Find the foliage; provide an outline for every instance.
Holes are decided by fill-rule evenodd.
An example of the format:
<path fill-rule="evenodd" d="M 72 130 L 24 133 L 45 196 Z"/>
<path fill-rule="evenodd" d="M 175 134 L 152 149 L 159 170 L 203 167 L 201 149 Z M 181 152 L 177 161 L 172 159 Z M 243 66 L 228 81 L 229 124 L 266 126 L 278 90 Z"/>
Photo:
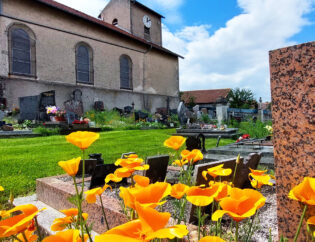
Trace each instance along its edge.
<path fill-rule="evenodd" d="M 239 129 L 238 132 L 244 134 L 249 134 L 251 138 L 262 138 L 266 137 L 270 134 L 268 130 L 265 128 L 267 124 L 268 126 L 272 125 L 272 123 L 273 122 L 269 121 L 265 123 L 258 120 L 255 122 L 251 121 L 247 122 L 238 122 L 234 120 L 233 120 L 227 125 L 230 127 L 237 128 Z"/>
<path fill-rule="evenodd" d="M 48 128 L 40 126 L 38 127 L 33 129 L 33 133 L 42 135 L 43 136 L 59 135 L 60 133 L 60 128 Z"/>
<path fill-rule="evenodd" d="M 202 114 L 201 119 L 202 122 L 206 124 L 210 124 L 211 120 L 210 121 L 209 115 L 205 114 Z"/>
<path fill-rule="evenodd" d="M 254 95 L 252 91 L 248 89 L 243 89 L 237 88 L 231 90 L 227 97 L 229 101 L 231 109 L 232 108 L 241 108 L 246 109 L 257 108 L 257 102 L 254 98 Z"/>

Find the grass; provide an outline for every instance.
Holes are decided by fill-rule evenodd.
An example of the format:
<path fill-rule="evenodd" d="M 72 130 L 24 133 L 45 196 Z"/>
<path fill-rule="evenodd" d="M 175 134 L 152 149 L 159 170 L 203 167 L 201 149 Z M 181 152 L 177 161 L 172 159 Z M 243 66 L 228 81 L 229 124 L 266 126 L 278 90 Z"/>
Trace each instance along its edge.
<path fill-rule="evenodd" d="M 35 191 L 37 178 L 52 176 L 65 173 L 57 164 L 58 161 L 71 159 L 80 156 L 81 154 L 79 149 L 66 141 L 64 136 L 51 136 L 47 137 L 29 138 L 7 139 L 0 139 L 0 185 L 4 187 L 5 191 L 0 194 L 0 203 L 5 202 L 8 198 L 11 190 L 15 197 L 32 193 Z M 102 132 L 100 137 L 87 151 L 87 153 L 102 153 L 105 163 L 112 163 L 124 153 L 133 151 L 137 153 L 140 157 L 145 158 L 148 156 L 173 153 L 170 149 L 163 147 L 163 141 L 176 131 L 173 129 L 166 130 L 138 130 L 122 131 Z M 216 143 L 216 139 L 206 139 L 206 145 L 207 149 L 214 147 Z M 223 138 L 219 145 L 225 145 L 235 141 Z"/>

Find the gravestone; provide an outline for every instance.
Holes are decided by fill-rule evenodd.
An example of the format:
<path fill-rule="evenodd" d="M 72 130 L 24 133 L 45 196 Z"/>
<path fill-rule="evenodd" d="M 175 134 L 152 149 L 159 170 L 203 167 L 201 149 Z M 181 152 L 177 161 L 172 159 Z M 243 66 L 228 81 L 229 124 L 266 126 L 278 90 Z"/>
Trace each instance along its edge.
<path fill-rule="evenodd" d="M 68 124 L 72 124 L 74 121 L 78 119 L 78 116 L 74 113 L 70 111 L 66 111 L 65 118 L 66 116 L 66 120 Z"/>
<path fill-rule="evenodd" d="M 186 140 L 186 149 L 190 151 L 195 150 L 193 149 L 198 149 L 202 151 L 204 153 L 206 152 L 205 145 L 205 137 L 204 135 L 200 133 L 200 134 L 193 136 L 189 136 Z"/>
<path fill-rule="evenodd" d="M 169 162 L 169 156 L 167 155 L 163 155 L 159 156 L 147 157 L 147 164 L 151 167 L 145 172 L 145 176 L 149 178 L 150 178 L 150 183 L 160 182 L 164 182 L 166 176 L 168 164 Z"/>
<path fill-rule="evenodd" d="M 137 154 L 134 152 L 130 152 L 128 153 L 124 153 L 121 155 L 121 159 L 125 159 L 126 158 L 130 155 L 133 154 Z"/>
<path fill-rule="evenodd" d="M 77 90 L 74 90 L 71 96 L 71 99 L 64 102 L 64 104 L 66 112 L 70 112 L 74 113 L 80 117 L 82 117 L 84 114 L 83 108 L 82 95 L 82 91 L 79 89 L 75 89 Z"/>
<path fill-rule="evenodd" d="M 134 109 L 130 106 L 125 106 L 124 109 L 124 113 L 126 114 L 130 114 L 133 110 Z"/>
<path fill-rule="evenodd" d="M 39 95 L 39 120 L 44 121 L 48 121 L 49 119 L 49 115 L 48 117 L 46 107 L 51 106 L 56 106 L 55 97 L 55 91 L 53 90 L 51 91 L 44 92 Z"/>
<path fill-rule="evenodd" d="M 105 185 L 105 179 L 108 174 L 113 173 L 114 173 L 117 168 L 118 167 L 113 164 L 104 164 L 100 165 L 96 165 L 92 175 L 91 181 L 89 189 L 92 189 L 97 187 L 101 187 Z"/>
<path fill-rule="evenodd" d="M 184 103 L 185 102 L 180 102 L 180 103 L 177 110 L 178 116 L 179 121 L 181 126 L 185 125 L 187 123 L 188 119 L 187 115 L 186 114 L 187 109 Z"/>
<path fill-rule="evenodd" d="M 25 97 L 21 97 L 19 98 L 20 116 L 20 120 L 24 121 L 25 120 L 37 120 L 39 116 L 39 96 L 29 96 Z"/>
<path fill-rule="evenodd" d="M 5 116 L 5 111 L 4 113 L 1 109 L 0 112 L 0 121 L 2 121 Z"/>
<path fill-rule="evenodd" d="M 315 65 L 315 42 L 311 42 L 276 50 L 269 52 L 271 82 L 272 106 L 274 155 L 276 179 L 277 203 L 277 212 L 279 236 L 283 235 L 291 241 L 294 236 L 299 223 L 303 208 L 299 202 L 288 198 L 288 194 L 292 188 L 302 182 L 304 177 L 315 177 L 315 153 L 314 149 L 315 145 L 315 128 L 314 124 L 315 111 L 314 107 L 315 101 L 315 73 L 314 69 Z M 315 206 L 309 206 L 305 219 L 302 225 L 301 233 L 297 241 L 307 241 L 307 233 L 305 220 L 311 216 L 315 216 Z"/>
<path fill-rule="evenodd" d="M 105 104 L 101 101 L 95 101 L 94 105 L 94 109 L 97 111 L 104 111 L 105 110 L 104 105 Z"/>
<path fill-rule="evenodd" d="M 221 178 L 222 181 L 232 181 L 235 168 L 236 162 L 237 157 L 234 158 L 202 164 L 197 164 L 194 169 L 193 180 L 196 186 L 199 186 L 205 184 L 207 187 L 209 182 L 214 179 L 208 175 L 208 180 L 206 181 L 202 175 L 202 172 L 208 169 L 219 165 L 224 164 L 223 168 L 229 168 L 233 170 L 230 176 L 222 177 Z M 261 154 L 252 153 L 244 160 L 243 156 L 240 158 L 240 162 L 237 167 L 234 183 L 236 185 L 234 186 L 239 188 L 250 187 L 250 183 L 248 187 L 248 175 L 250 172 L 249 168 L 253 169 L 257 169 L 257 167 L 261 158 Z M 189 220 L 191 222 L 195 221 L 195 206 L 191 206 L 191 210 Z"/>
<path fill-rule="evenodd" d="M 97 164 L 97 160 L 95 159 L 86 159 L 85 162 L 85 175 L 90 176 L 92 175 Z M 82 175 L 82 162 L 83 164 L 82 160 L 81 160 L 77 174 L 78 177 L 81 177 Z"/>
<path fill-rule="evenodd" d="M 92 159 L 96 159 L 97 161 L 97 165 L 101 165 L 104 164 L 104 160 L 102 158 L 102 154 L 100 153 L 96 153 L 94 154 L 89 154 L 89 158 Z"/>

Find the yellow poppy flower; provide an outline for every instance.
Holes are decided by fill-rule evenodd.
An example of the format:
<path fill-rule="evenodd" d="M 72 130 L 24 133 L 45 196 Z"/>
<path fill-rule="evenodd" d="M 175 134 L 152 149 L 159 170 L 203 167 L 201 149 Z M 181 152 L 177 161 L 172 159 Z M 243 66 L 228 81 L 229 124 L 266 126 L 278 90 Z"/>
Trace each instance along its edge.
<path fill-rule="evenodd" d="M 220 238 L 221 237 L 213 236 L 206 236 L 199 240 L 199 242 L 224 242 L 226 241 Z"/>
<path fill-rule="evenodd" d="M 215 183 L 214 181 L 210 181 L 209 184 L 210 188 L 212 186 L 218 186 L 218 190 L 220 191 L 216 197 L 214 197 L 215 201 L 219 202 L 220 201 L 224 198 L 228 196 L 229 195 L 230 195 L 232 187 L 228 182 L 217 182 Z"/>
<path fill-rule="evenodd" d="M 4 191 L 4 189 L 1 185 L 0 187 L 0 191 Z"/>
<path fill-rule="evenodd" d="M 18 234 L 17 237 L 20 240 L 14 240 L 14 242 L 20 242 L 20 241 L 24 242 L 32 242 L 37 241 L 38 237 L 38 236 L 34 234 L 34 231 L 28 230 L 28 229 L 24 231 L 24 234 L 27 240 L 28 241 L 25 241 L 24 237 L 22 233 Z"/>
<path fill-rule="evenodd" d="M 161 213 L 149 207 L 142 207 L 139 203 L 135 203 L 136 209 L 139 216 L 139 219 L 131 221 L 116 227 L 108 231 L 101 235 L 95 237 L 95 242 L 110 241 L 126 241 L 130 242 L 135 241 L 150 241 L 156 238 L 159 239 L 167 239 L 182 238 L 189 233 L 185 225 L 177 225 L 165 228 L 167 224 L 170 217 L 170 213 Z"/>
<path fill-rule="evenodd" d="M 219 192 L 220 192 L 219 188 L 221 187 L 217 186 L 214 186 L 206 188 L 201 187 L 197 186 L 194 186 L 189 188 L 186 194 L 187 195 L 186 197 L 189 202 L 196 206 L 206 206 L 212 203 L 214 199 L 214 197 L 218 196 Z"/>
<path fill-rule="evenodd" d="M 148 177 L 137 175 L 134 176 L 134 181 L 137 183 L 135 184 L 141 187 L 147 187 L 150 183 L 150 179 Z"/>
<path fill-rule="evenodd" d="M 33 219 L 40 211 L 44 210 L 45 209 L 38 210 L 36 206 L 30 204 L 28 205 L 24 205 L 18 206 L 8 211 L 7 212 L 7 213 L 12 214 L 12 213 L 20 210 L 21 214 L 11 217 L 8 218 L 1 221 L 0 222 L 0 238 L 9 237 L 13 235 L 17 234 L 27 229 L 31 223 Z"/>
<path fill-rule="evenodd" d="M 196 149 L 195 149 L 191 151 L 185 150 L 182 151 L 181 154 L 183 160 L 187 160 L 191 163 L 193 164 L 194 163 L 198 161 L 203 159 L 203 155 L 200 150 Z"/>
<path fill-rule="evenodd" d="M 80 160 L 81 162 L 81 157 L 80 157 L 65 161 L 59 161 L 58 164 L 69 176 L 75 176 L 77 173 L 79 168 Z"/>
<path fill-rule="evenodd" d="M 54 235 L 49 236 L 43 239 L 43 242 L 78 242 L 82 242 L 82 239 L 80 236 L 80 232 L 81 231 L 77 230 L 70 229 L 65 231 L 59 232 Z M 88 235 L 85 234 L 84 236 L 84 240 L 83 241 L 86 242 L 88 239 Z"/>
<path fill-rule="evenodd" d="M 224 164 L 223 164 L 207 169 L 207 173 L 214 178 L 216 178 L 218 176 L 227 176 L 231 175 L 232 171 L 230 168 L 225 169 L 223 168 Z M 204 171 L 202 174 L 205 179 L 207 180 L 206 178 L 206 174 Z"/>
<path fill-rule="evenodd" d="M 170 195 L 175 198 L 178 199 L 180 199 L 185 195 L 189 188 L 187 185 L 181 184 L 175 184 L 174 186 L 173 184 Z"/>
<path fill-rule="evenodd" d="M 309 205 L 315 205 L 315 178 L 307 177 L 305 177 L 303 181 L 303 182 L 296 186 L 290 191 L 289 196 L 290 199 L 293 199 Z"/>
<path fill-rule="evenodd" d="M 188 160 L 176 160 L 171 164 L 174 165 L 181 167 L 188 163 Z"/>
<path fill-rule="evenodd" d="M 112 173 L 111 173 L 107 175 L 105 179 L 105 183 L 107 183 L 111 181 L 115 182 L 116 183 L 120 182 L 122 181 L 122 177 L 118 177 L 118 176 Z M 129 177 L 131 175 L 130 173 Z"/>
<path fill-rule="evenodd" d="M 179 149 L 185 142 L 186 140 L 187 139 L 181 136 L 171 136 L 170 138 L 164 141 L 164 146 L 169 147 L 167 148 L 171 148 L 175 150 L 179 150 Z"/>
<path fill-rule="evenodd" d="M 217 222 L 219 218 L 221 218 L 224 214 L 228 214 L 231 218 L 232 217 L 234 221 L 239 222 L 246 218 L 250 217 L 255 214 L 258 209 L 264 206 L 266 199 L 261 193 L 255 190 L 251 189 L 246 189 L 232 188 L 230 196 L 223 198 L 219 204 L 222 210 L 217 210 L 212 216 L 212 220 Z"/>
<path fill-rule="evenodd" d="M 58 218 L 54 220 L 52 225 L 51 228 L 52 231 L 61 231 L 67 228 L 67 226 L 73 224 L 71 223 L 76 223 L 77 220 L 78 210 L 79 209 L 73 208 L 65 210 L 59 210 L 67 216 L 63 218 Z M 88 216 L 88 214 L 86 213 L 82 213 L 82 216 L 84 220 L 87 220 Z"/>
<path fill-rule="evenodd" d="M 254 170 L 250 168 L 249 168 L 251 172 L 248 176 L 252 186 L 253 187 L 257 189 L 259 189 L 264 185 L 274 186 L 272 185 L 274 184 L 269 181 L 273 178 L 269 175 L 264 173 L 267 171 L 265 169 L 264 171 L 258 170 Z"/>
<path fill-rule="evenodd" d="M 78 147 L 82 150 L 86 149 L 98 139 L 100 135 L 98 133 L 83 131 L 76 131 L 78 132 L 74 132 L 66 136 L 66 140 L 74 145 Z"/>
<path fill-rule="evenodd" d="M 101 196 L 104 191 L 108 188 L 112 189 L 111 186 L 107 185 L 104 185 L 103 188 L 100 188 L 100 187 L 89 190 L 83 193 L 87 194 L 86 195 L 86 201 L 91 204 L 91 203 L 95 203 L 96 201 L 96 195 Z"/>
<path fill-rule="evenodd" d="M 156 183 L 148 185 L 147 187 L 127 187 L 129 188 L 120 187 L 120 197 L 124 200 L 125 206 L 135 209 L 135 202 L 139 203 L 143 206 L 148 206 L 154 208 L 159 205 L 160 205 L 166 202 L 160 202 L 161 199 L 169 195 L 171 191 L 171 185 L 167 183 L 163 182 L 156 182 Z"/>

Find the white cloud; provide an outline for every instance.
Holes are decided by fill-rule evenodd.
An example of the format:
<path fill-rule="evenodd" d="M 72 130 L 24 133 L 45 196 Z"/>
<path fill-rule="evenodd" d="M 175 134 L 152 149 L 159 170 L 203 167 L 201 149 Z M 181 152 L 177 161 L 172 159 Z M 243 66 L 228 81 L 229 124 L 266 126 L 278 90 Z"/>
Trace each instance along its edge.
<path fill-rule="evenodd" d="M 55 0 L 55 1 L 66 5 L 85 13 L 94 17 L 98 17 L 98 16 L 103 9 L 107 4 L 110 1 L 108 0 Z"/>
<path fill-rule="evenodd" d="M 261 95 L 265 101 L 270 99 L 269 73 L 269 66 L 268 51 L 274 49 L 294 44 L 296 44 L 289 39 L 310 23 L 302 16 L 312 10 L 311 8 L 315 1 L 311 0 L 238 0 L 238 6 L 243 9 L 243 13 L 233 18 L 226 23 L 226 26 L 218 30 L 211 36 L 209 32 L 209 26 L 205 25 L 186 27 L 175 33 L 171 33 L 166 26 L 163 26 L 163 40 L 164 46 L 176 52 L 185 56 L 185 60 L 180 60 L 180 76 L 181 90 L 206 89 L 244 87 L 252 89 L 256 95 L 257 100 Z"/>

